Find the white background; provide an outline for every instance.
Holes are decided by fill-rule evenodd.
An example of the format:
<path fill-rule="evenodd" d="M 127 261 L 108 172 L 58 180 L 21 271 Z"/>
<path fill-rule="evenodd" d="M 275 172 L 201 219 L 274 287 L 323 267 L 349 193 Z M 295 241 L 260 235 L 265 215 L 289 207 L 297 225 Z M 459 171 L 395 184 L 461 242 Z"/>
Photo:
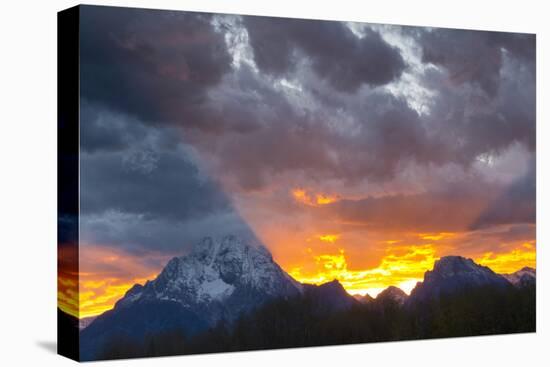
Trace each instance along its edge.
<path fill-rule="evenodd" d="M 0 214 L 0 366 L 67 365 L 75 363 L 55 354 L 56 328 L 56 12 L 78 3 L 70 1 L 4 1 L 1 6 L 0 38 Z M 141 366 L 154 364 L 160 366 L 188 365 L 261 366 L 331 366 L 337 364 L 432 366 L 502 366 L 542 365 L 548 363 L 550 340 L 548 285 L 549 193 L 548 174 L 548 128 L 549 42 L 548 11 L 544 9 L 545 1 L 471 1 L 465 0 L 443 1 L 403 0 L 360 1 L 342 0 L 325 2 L 297 0 L 192 0 L 180 1 L 146 1 L 92 1 L 98 4 L 312 18 L 362 21 L 384 23 L 513 31 L 537 33 L 537 108 L 537 199 L 538 309 L 536 334 L 373 344 L 287 350 L 271 352 L 256 352 L 105 362 L 97 363 L 121 366 L 132 365 Z"/>

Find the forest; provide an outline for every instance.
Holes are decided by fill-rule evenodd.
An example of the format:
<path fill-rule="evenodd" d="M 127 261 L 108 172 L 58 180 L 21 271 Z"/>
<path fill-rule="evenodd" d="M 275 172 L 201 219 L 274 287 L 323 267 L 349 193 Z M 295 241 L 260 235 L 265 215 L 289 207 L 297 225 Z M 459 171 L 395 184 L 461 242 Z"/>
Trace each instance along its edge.
<path fill-rule="evenodd" d="M 508 287 L 504 289 L 487 287 L 468 289 L 419 303 L 401 305 L 390 299 L 365 303 L 356 302 L 347 310 L 333 311 L 321 307 L 315 299 L 304 296 L 286 300 L 282 299 L 268 303 L 231 323 L 221 321 L 205 332 L 188 337 L 183 330 L 173 330 L 148 336 L 142 341 L 132 340 L 128 335 L 117 335 L 108 343 L 98 359 L 109 359 L 174 355 L 302 347 L 424 339 L 532 332 L 536 331 L 536 306 L 535 285 L 521 288 Z"/>

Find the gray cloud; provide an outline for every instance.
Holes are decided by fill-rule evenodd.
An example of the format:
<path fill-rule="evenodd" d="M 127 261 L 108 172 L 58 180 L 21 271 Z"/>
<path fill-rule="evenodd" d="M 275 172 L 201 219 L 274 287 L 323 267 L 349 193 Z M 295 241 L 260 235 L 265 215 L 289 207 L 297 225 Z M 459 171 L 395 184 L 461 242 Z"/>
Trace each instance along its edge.
<path fill-rule="evenodd" d="M 126 115 L 109 111 L 103 107 L 85 102 L 80 124 L 86 126 L 81 131 L 82 150 L 80 156 L 80 221 L 81 239 L 87 244 L 107 244 L 136 253 L 152 250 L 170 253 L 179 253 L 203 236 L 230 233 L 251 234 L 250 230 L 235 210 L 230 200 L 216 182 L 202 170 L 188 147 L 180 141 L 181 131 L 167 126 L 152 127 Z"/>
<path fill-rule="evenodd" d="M 509 55 L 503 55 L 501 64 L 495 65 L 498 78 L 498 88 L 493 95 L 488 95 L 478 89 L 476 81 L 463 82 L 459 84 L 449 83 L 449 77 L 446 73 L 436 70 L 431 70 L 426 73 L 423 80 L 426 86 L 436 93 L 431 111 L 424 121 L 432 132 L 432 137 L 439 140 L 449 150 L 448 159 L 467 166 L 473 162 L 481 155 L 498 156 L 515 143 L 520 143 L 533 153 L 535 149 L 535 131 L 536 127 L 535 104 L 535 76 L 530 67 L 526 67 L 525 63 Z M 482 48 L 479 53 L 484 53 Z"/>
<path fill-rule="evenodd" d="M 222 211 L 230 209 L 230 202 L 216 185 L 216 184 L 201 176 L 196 166 L 186 158 L 182 152 L 177 150 L 173 151 L 153 150 L 157 147 L 137 147 L 132 150 L 119 153 L 89 155 L 81 154 L 81 212 L 85 214 L 102 212 L 111 209 L 127 213 L 141 214 L 153 217 L 162 217 L 174 219 L 185 219 L 210 213 L 214 211 Z M 137 154 L 155 154 L 154 164 L 146 163 L 145 168 L 130 160 Z"/>
<path fill-rule="evenodd" d="M 113 211 L 106 211 L 99 215 L 84 215 L 81 219 L 81 238 L 84 244 L 101 244 L 115 247 L 136 255 L 146 255 L 150 252 L 164 253 L 171 255 L 180 255 L 188 250 L 205 236 L 218 237 L 223 236 L 229 233 L 241 236 L 253 236 L 252 232 L 235 211 L 229 211 L 198 215 L 180 220 L 168 220 L 163 217 L 147 217 L 143 215 Z M 180 198 L 179 204 L 184 205 L 184 198 Z"/>
<path fill-rule="evenodd" d="M 319 77 L 328 80 L 332 86 L 338 90 L 348 92 L 354 92 L 363 84 L 378 86 L 386 84 L 399 77 L 407 65 L 398 50 L 384 41 L 377 32 L 367 29 L 361 38 L 357 36 L 342 22 L 261 17 L 244 17 L 244 23 L 248 31 L 250 41 L 254 54 L 255 62 L 262 71 L 279 76 L 284 75 L 294 70 L 300 58 L 306 57 Z"/>
<path fill-rule="evenodd" d="M 501 77 L 500 72 L 503 61 L 503 49 L 517 57 L 521 58 L 529 63 L 528 67 L 534 70 L 535 42 L 535 36 L 528 34 L 520 34 L 449 29 L 437 29 L 431 30 L 415 29 L 419 34 L 418 40 L 422 48 L 423 61 L 441 66 L 448 71 L 450 80 L 457 84 L 468 82 L 476 84 L 490 96 L 495 96 L 498 92 Z"/>
<path fill-rule="evenodd" d="M 448 179 L 455 185 L 437 182 L 419 194 L 398 194 L 342 201 L 322 209 L 344 221 L 360 221 L 377 227 L 451 230 L 532 221 L 534 172 L 510 187 L 470 174 L 480 159 L 497 160 L 513 143 L 524 145 L 532 156 L 535 151 L 535 109 L 534 36 L 439 29 L 429 30 L 405 28 L 412 44 L 420 50 L 419 63 L 437 66 L 411 69 L 404 62 L 411 57 L 365 26 L 364 37 L 357 37 L 344 23 L 253 17 L 226 16 L 238 21 L 227 23 L 247 30 L 249 43 L 239 46 L 249 50 L 253 59 L 231 67 L 232 55 L 225 42 L 226 28 L 215 25 L 211 15 L 175 12 L 85 7 L 82 18 L 81 205 L 85 232 L 89 239 L 139 249 L 158 247 L 171 251 L 183 242 L 216 232 L 248 230 L 217 180 L 244 191 L 292 183 L 289 177 L 309 184 L 337 180 L 342 188 L 391 182 L 404 166 L 428 169 L 458 164 L 457 178 Z M 431 91 L 430 107 L 420 114 L 403 94 L 391 92 L 396 85 L 408 88 L 402 76 L 414 72 L 416 87 Z M 505 218 L 497 214 L 512 208 L 524 208 Z"/>
<path fill-rule="evenodd" d="M 80 29 L 81 89 L 82 96 L 92 101 L 102 103 L 110 108 L 136 117 L 143 121 L 153 123 L 171 123 L 201 127 L 202 118 L 194 111 L 204 100 L 207 89 L 219 82 L 224 73 L 230 70 L 231 60 L 226 48 L 223 34 L 217 31 L 211 23 L 212 15 L 200 13 L 164 11 L 124 8 L 92 7 L 83 6 Z"/>
<path fill-rule="evenodd" d="M 300 173 L 314 180 L 337 178 L 350 182 L 358 182 L 367 178 L 376 181 L 391 179 L 400 161 L 415 161 L 424 164 L 446 162 L 449 158 L 448 148 L 436 139 L 430 139 L 429 134 L 418 113 L 410 107 L 406 100 L 383 91 L 366 91 L 355 96 L 336 95 L 329 89 L 304 90 L 297 92 L 290 91 L 257 74 L 246 66 L 242 67 L 209 93 L 214 109 L 220 111 L 219 127 L 240 125 L 249 127 L 238 132 L 231 128 L 223 134 L 201 131 L 187 134 L 188 141 L 206 156 L 212 156 L 225 177 L 233 177 L 236 182 L 245 189 L 260 189 L 277 176 L 287 173 Z"/>
<path fill-rule="evenodd" d="M 488 206 L 470 226 L 471 229 L 477 229 L 500 224 L 529 223 L 534 224 L 536 221 L 536 189 L 535 160 L 533 159 L 528 170 L 524 176 L 520 177 L 510 185 L 498 196 L 490 202 Z"/>
<path fill-rule="evenodd" d="M 501 189 L 490 184 L 471 181 L 469 182 L 456 182 L 436 191 L 427 191 L 416 194 L 396 194 L 353 200 L 344 200 L 322 207 L 325 216 L 338 218 L 339 222 L 361 225 L 374 230 L 381 230 L 441 232 L 466 230 L 470 224 L 491 199 L 494 195 L 494 191 Z"/>
<path fill-rule="evenodd" d="M 80 122 L 81 149 L 87 153 L 106 152 L 114 152 L 124 150 L 135 144 L 139 144 L 154 132 L 149 129 L 137 119 L 123 113 L 114 111 L 101 106 L 101 104 L 91 102 L 83 98 L 80 100 Z M 178 138 L 174 137 L 174 142 L 178 142 Z"/>

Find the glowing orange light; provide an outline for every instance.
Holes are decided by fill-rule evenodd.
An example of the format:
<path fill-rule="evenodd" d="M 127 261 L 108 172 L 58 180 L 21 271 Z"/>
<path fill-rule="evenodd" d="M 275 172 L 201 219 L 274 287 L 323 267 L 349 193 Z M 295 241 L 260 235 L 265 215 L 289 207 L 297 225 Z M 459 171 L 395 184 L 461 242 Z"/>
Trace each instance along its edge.
<path fill-rule="evenodd" d="M 323 241 L 324 242 L 334 243 L 338 240 L 340 236 L 336 234 L 325 234 L 327 235 L 322 235 L 318 236 L 319 240 Z"/>
<path fill-rule="evenodd" d="M 316 206 L 330 204 L 339 200 L 337 196 L 318 193 L 319 194 L 314 194 L 304 189 L 296 188 L 291 191 L 292 195 L 297 202 L 307 205 L 312 206 Z"/>
<path fill-rule="evenodd" d="M 338 254 L 324 254 L 313 256 L 317 266 L 315 272 L 305 272 L 302 266 L 291 269 L 289 273 L 296 279 L 304 283 L 320 284 L 337 279 L 350 294 L 368 294 L 374 297 L 390 285 L 397 286 L 409 294 L 418 281 L 422 281 L 425 272 L 432 269 L 436 259 L 435 250 L 430 244 L 421 246 L 406 246 L 389 248 L 377 267 L 363 270 L 357 270 L 349 269 L 344 249 L 339 249 Z"/>
<path fill-rule="evenodd" d="M 308 195 L 306 191 L 302 189 L 294 189 L 292 192 L 292 194 L 296 201 L 304 204 L 311 205 L 311 200 Z"/>
<path fill-rule="evenodd" d="M 79 317 L 79 310 L 78 295 L 79 297 L 77 278 L 76 274 L 63 274 L 58 276 L 58 289 L 57 296 L 58 306 L 62 311 L 75 317 Z"/>
<path fill-rule="evenodd" d="M 425 272 L 432 269 L 435 262 L 440 256 L 454 254 L 471 257 L 478 263 L 489 267 L 498 273 L 511 273 L 525 266 L 536 267 L 536 250 L 534 241 L 519 244 L 504 252 L 486 252 L 477 256 L 464 253 L 453 253 L 453 248 L 446 246 L 445 239 L 453 237 L 455 233 L 411 233 L 414 237 L 434 242 L 405 246 L 406 239 L 395 239 L 377 242 L 384 246 L 377 262 L 367 267 L 358 266 L 347 257 L 347 251 L 340 234 L 328 233 L 310 237 L 312 241 L 304 248 L 302 253 L 305 257 L 290 266 L 281 263 L 291 276 L 302 283 L 320 284 L 337 279 L 350 294 L 368 294 L 374 297 L 390 285 L 397 286 L 409 294 L 418 281 L 422 281 Z M 62 274 L 58 280 L 58 304 L 62 310 L 77 317 L 95 316 L 109 310 L 136 283 L 142 284 L 148 279 L 153 279 L 160 270 L 142 266 L 139 259 L 109 248 L 99 247 L 88 247 L 89 257 L 100 261 L 102 264 L 111 263 L 116 257 L 117 269 L 125 268 L 125 273 L 131 276 L 124 276 L 94 272 L 92 267 L 82 268 L 80 274 Z M 314 197 L 301 190 L 303 197 Z M 365 253 L 365 257 L 374 256 L 371 252 Z M 354 252 L 353 260 L 358 261 Z M 333 248 L 338 244 L 337 251 Z"/>
<path fill-rule="evenodd" d="M 425 240 L 438 241 L 454 237 L 457 234 L 450 232 L 441 232 L 439 233 L 421 233 L 418 235 L 421 239 Z"/>
<path fill-rule="evenodd" d="M 534 268 L 536 267 L 536 251 L 534 243 L 524 243 L 511 251 L 506 253 L 501 253 L 487 252 L 477 259 L 473 260 L 480 264 L 489 267 L 494 271 L 498 273 L 512 273 L 526 266 Z"/>
<path fill-rule="evenodd" d="M 78 276 L 78 286 L 76 296 L 79 318 L 98 315 L 113 308 L 116 302 L 135 284 L 142 284 L 147 280 L 154 279 L 162 268 L 162 264 L 167 262 L 167 255 L 151 253 L 146 255 L 150 259 L 156 259 L 159 264 L 159 269 L 144 262 L 142 257 L 130 254 L 118 249 L 107 246 L 88 244 L 80 247 L 80 272 Z M 109 265 L 106 270 L 104 263 Z"/>
<path fill-rule="evenodd" d="M 388 241 L 385 241 L 383 242 L 389 245 L 392 245 L 401 241 L 397 240 L 386 240 Z"/>
<path fill-rule="evenodd" d="M 79 316 L 80 318 L 98 315 L 113 308 L 114 304 L 135 284 L 142 284 L 148 279 L 152 279 L 156 276 L 153 274 L 146 278 L 138 278 L 127 280 L 116 278 L 110 278 L 99 280 L 81 280 L 79 296 L 80 309 Z"/>
<path fill-rule="evenodd" d="M 337 197 L 333 196 L 330 196 L 321 194 L 317 194 L 316 197 L 316 203 L 319 205 L 324 205 L 332 203 L 337 201 Z"/>

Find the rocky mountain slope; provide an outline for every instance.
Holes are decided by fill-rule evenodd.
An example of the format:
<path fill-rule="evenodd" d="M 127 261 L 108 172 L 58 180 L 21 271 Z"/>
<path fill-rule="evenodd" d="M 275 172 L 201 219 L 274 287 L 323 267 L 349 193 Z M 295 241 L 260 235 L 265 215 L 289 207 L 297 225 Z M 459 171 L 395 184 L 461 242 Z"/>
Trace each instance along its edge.
<path fill-rule="evenodd" d="M 517 287 L 523 287 L 536 284 L 536 270 L 529 267 L 525 267 L 511 274 L 503 274 L 504 277 L 512 284 Z"/>
<path fill-rule="evenodd" d="M 407 300 L 407 304 L 411 304 L 428 301 L 446 294 L 450 294 L 475 288 L 484 287 L 505 288 L 511 286 L 510 282 L 503 276 L 493 272 L 490 268 L 476 264 L 473 260 L 459 256 L 445 256 L 436 261 L 432 270 L 425 273 L 423 282 L 419 282 L 412 291 L 410 296 Z"/>
<path fill-rule="evenodd" d="M 188 337 L 213 326 L 219 321 L 230 322 L 236 320 L 239 316 L 256 308 L 273 299 L 290 298 L 302 294 L 304 287 L 286 273 L 274 262 L 270 253 L 264 246 L 232 236 L 227 236 L 220 240 L 206 238 L 195 245 L 189 254 L 171 259 L 157 278 L 143 285 L 135 285 L 118 301 L 113 309 L 101 315 L 81 332 L 82 347 L 81 355 L 84 360 L 97 358 L 97 351 L 104 348 L 107 343 L 118 335 L 138 340 L 143 338 L 149 333 L 161 332 L 169 330 L 182 330 Z"/>

